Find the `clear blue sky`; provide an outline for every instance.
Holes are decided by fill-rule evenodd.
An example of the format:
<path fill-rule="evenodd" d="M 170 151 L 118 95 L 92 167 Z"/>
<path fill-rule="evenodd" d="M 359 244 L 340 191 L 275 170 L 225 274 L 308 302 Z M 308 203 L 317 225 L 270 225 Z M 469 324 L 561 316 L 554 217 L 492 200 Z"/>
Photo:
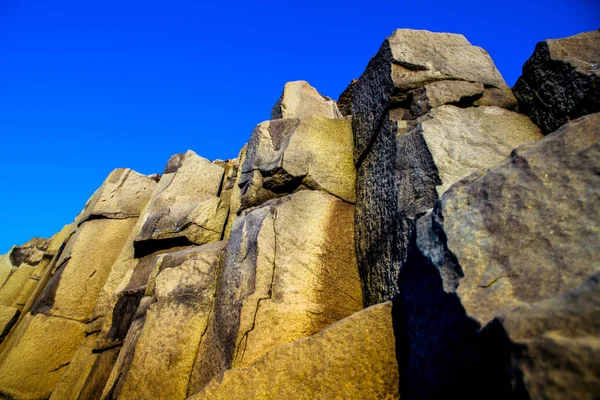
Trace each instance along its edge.
<path fill-rule="evenodd" d="M 323 94 L 336 98 L 352 79 L 359 76 L 386 36 L 398 27 L 462 33 L 474 44 L 487 49 L 510 86 L 514 83 L 537 41 L 567 36 L 600 27 L 600 11 L 594 0 L 554 1 L 346 1 L 232 1 L 219 5 L 197 1 L 120 1 L 0 0 L 0 254 L 34 236 L 47 237 L 71 221 L 110 171 L 117 167 L 129 167 L 145 174 L 161 172 L 170 155 L 190 149 L 209 159 L 235 157 L 257 123 L 266 120 L 286 81 L 306 79 Z"/>

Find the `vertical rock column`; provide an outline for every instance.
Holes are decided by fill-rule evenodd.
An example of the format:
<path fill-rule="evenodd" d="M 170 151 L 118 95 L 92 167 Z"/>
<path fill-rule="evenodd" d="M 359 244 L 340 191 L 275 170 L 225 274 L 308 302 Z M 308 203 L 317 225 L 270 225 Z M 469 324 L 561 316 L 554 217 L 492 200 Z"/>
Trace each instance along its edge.
<path fill-rule="evenodd" d="M 527 117 L 508 111 L 516 106 L 516 101 L 489 56 L 483 49 L 473 46 L 461 35 L 397 29 L 383 44 L 358 81 L 352 85 L 352 99 L 354 146 L 354 161 L 357 169 L 355 229 L 355 241 L 359 268 L 363 282 L 365 306 L 389 300 L 398 290 L 397 280 L 406 256 L 408 242 L 413 231 L 415 219 L 433 206 L 438 198 L 452 183 L 473 172 L 500 162 L 518 145 L 541 138 L 539 130 Z"/>
<path fill-rule="evenodd" d="M 334 101 L 321 96 L 304 82 L 293 82 L 287 84 L 273 112 L 274 117 L 287 117 L 261 123 L 255 129 L 247 146 L 239 177 L 239 214 L 232 227 L 221 270 L 214 308 L 208 328 L 201 341 L 188 392 L 193 395 L 224 371 L 252 365 L 269 351 L 287 343 L 309 336 L 362 308 L 362 298 L 352 239 L 353 231 L 355 169 L 352 162 L 352 136 L 350 121 L 342 120 Z"/>
<path fill-rule="evenodd" d="M 57 261 L 48 284 L 27 315 L 21 321 L 3 351 L 3 361 L 0 367 L 0 393 L 20 399 L 49 397 L 56 383 L 69 363 L 74 352 L 85 337 L 86 324 L 91 322 L 96 300 L 117 257 L 137 219 L 139 213 L 149 198 L 156 183 L 152 177 L 147 177 L 125 169 L 119 169 L 112 172 L 88 203 L 77 219 L 78 229 L 69 240 Z"/>

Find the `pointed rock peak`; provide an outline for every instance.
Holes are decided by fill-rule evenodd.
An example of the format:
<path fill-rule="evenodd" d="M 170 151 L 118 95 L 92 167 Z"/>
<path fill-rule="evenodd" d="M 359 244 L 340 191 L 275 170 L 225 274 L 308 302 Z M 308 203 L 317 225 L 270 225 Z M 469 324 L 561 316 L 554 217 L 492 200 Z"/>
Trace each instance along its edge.
<path fill-rule="evenodd" d="M 289 118 L 303 118 L 313 116 L 319 116 L 332 119 L 341 119 L 343 118 L 334 100 L 322 95 L 306 81 L 294 81 L 286 83 L 279 99 L 271 111 L 272 119 Z"/>

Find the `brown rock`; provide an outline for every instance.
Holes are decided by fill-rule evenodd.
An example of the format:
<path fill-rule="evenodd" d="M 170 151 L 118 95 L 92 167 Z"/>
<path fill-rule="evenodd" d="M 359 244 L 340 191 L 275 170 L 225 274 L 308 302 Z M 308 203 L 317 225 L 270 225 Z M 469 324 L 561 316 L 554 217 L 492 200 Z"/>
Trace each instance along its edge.
<path fill-rule="evenodd" d="M 277 346 L 312 334 L 362 308 L 361 294 L 352 241 L 353 223 L 353 207 L 330 195 L 317 191 L 302 191 L 282 199 L 273 200 L 237 219 L 232 230 L 221 273 L 212 321 L 201 343 L 190 385 L 190 394 L 199 390 L 213 377 L 228 368 L 248 366 Z"/>
<path fill-rule="evenodd" d="M 568 121 L 584 115 L 600 111 L 600 94 L 598 88 L 600 84 L 600 30 L 596 30 L 561 39 L 543 41 L 538 43 L 533 54 L 523 67 L 523 73 L 514 86 L 514 91 L 519 103 L 519 111 L 530 116 L 535 123 L 540 126 L 544 134 L 552 132 Z"/>
<path fill-rule="evenodd" d="M 112 171 L 100 187 L 87 202 L 83 210 L 75 221 L 80 224 L 92 217 L 97 217 L 121 219 L 127 218 L 138 217 L 140 213 L 148 201 L 157 183 L 155 176 L 146 176 L 129 169 L 122 168 L 118 168 Z"/>
<path fill-rule="evenodd" d="M 81 322 L 40 314 L 34 316 L 28 315 L 28 325 L 23 335 L 15 346 L 10 349 L 4 361 L 0 366 L 0 394 L 19 399 L 47 399 L 69 363 L 79 344 L 84 338 L 84 326 Z"/>
<path fill-rule="evenodd" d="M 134 243 L 137 258 L 165 248 L 193 244 L 202 244 L 220 240 L 222 235 L 228 212 L 229 206 L 218 197 L 222 182 L 224 173 L 223 167 L 214 164 L 190 151 L 186 153 L 175 155 L 170 159 L 150 201 L 148 214 L 141 217 L 142 223 L 142 228 Z"/>
<path fill-rule="evenodd" d="M 583 347 L 594 353 L 599 332 L 593 314 L 586 309 L 595 306 L 595 301 L 581 309 L 582 319 L 575 314 L 559 330 L 559 319 L 534 333 L 523 321 L 514 332 L 510 326 L 500 329 L 492 319 L 506 313 L 539 327 L 532 317 L 550 321 L 563 303 L 571 301 L 569 295 L 561 300 L 549 300 L 552 305 L 534 305 L 576 289 L 587 278 L 600 272 L 600 174 L 600 112 L 571 122 L 539 142 L 522 146 L 499 166 L 484 173 L 475 173 L 452 186 L 441 199 L 431 213 L 418 219 L 415 242 L 400 273 L 396 320 L 396 331 L 406 355 L 401 362 L 402 389 L 408 398 L 433 398 L 455 394 L 467 398 L 478 398 L 484 388 L 494 387 L 493 398 L 519 398 L 523 389 L 529 398 L 539 398 L 536 393 L 558 393 L 572 382 L 582 382 L 597 371 L 597 363 L 586 356 L 573 364 L 569 359 L 585 352 Z M 520 367 L 512 364 L 513 341 L 527 343 L 526 353 L 518 355 Z M 570 330 L 576 322 L 590 334 L 584 338 Z M 567 371 L 561 384 L 559 370 Z M 551 382 L 547 392 L 540 387 Z M 516 306 L 519 314 L 511 314 Z"/>
<path fill-rule="evenodd" d="M 354 202 L 355 169 L 352 163 L 352 134 L 350 121 L 326 119 L 319 117 L 301 119 L 285 119 L 265 122 L 258 125 L 253 132 L 242 167 L 240 180 L 242 209 L 258 205 L 267 200 L 285 195 L 301 189 L 323 190 L 349 202 Z"/>
<path fill-rule="evenodd" d="M 322 95 L 306 81 L 293 81 L 285 84 L 282 94 L 278 101 L 272 109 L 272 119 L 289 118 L 303 118 L 317 116 L 333 119 L 342 119 L 343 117 L 338 109 L 335 101 Z"/>
<path fill-rule="evenodd" d="M 215 379 L 202 391 L 191 397 L 192 400 L 209 399 L 332 399 L 337 398 L 360 399 L 398 399 L 398 377 L 391 317 L 391 303 L 383 303 L 358 312 L 326 328 L 313 336 L 277 347 L 248 367 L 233 369 L 225 372 L 222 378 Z"/>

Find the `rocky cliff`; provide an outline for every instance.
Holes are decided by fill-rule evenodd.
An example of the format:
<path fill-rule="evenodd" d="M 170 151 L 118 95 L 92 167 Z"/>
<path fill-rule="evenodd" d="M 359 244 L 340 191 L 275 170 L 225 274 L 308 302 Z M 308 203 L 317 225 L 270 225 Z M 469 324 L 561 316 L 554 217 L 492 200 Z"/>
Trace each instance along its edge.
<path fill-rule="evenodd" d="M 288 82 L 272 111 L 272 120 L 258 124 L 236 159 L 208 161 L 192 151 L 172 156 L 161 175 L 145 176 L 128 169 L 114 169 L 71 224 L 49 239 L 34 239 L 0 257 L 0 397 L 11 399 L 395 399 L 456 398 L 593 399 L 600 395 L 600 31 L 539 43 L 512 91 L 485 50 L 471 45 L 462 35 L 400 29 L 385 40 L 364 71 L 335 102 L 304 81 Z"/>

